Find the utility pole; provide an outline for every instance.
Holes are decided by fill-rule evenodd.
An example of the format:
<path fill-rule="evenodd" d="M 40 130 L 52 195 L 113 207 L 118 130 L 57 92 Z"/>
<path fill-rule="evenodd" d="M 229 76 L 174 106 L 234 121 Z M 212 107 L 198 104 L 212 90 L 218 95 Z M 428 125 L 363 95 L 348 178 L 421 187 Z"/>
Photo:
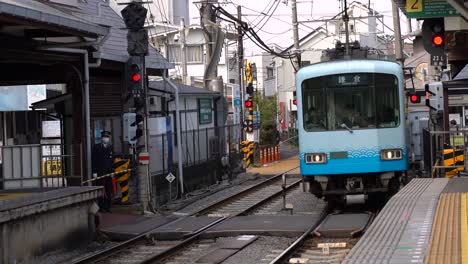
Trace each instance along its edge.
<path fill-rule="evenodd" d="M 295 68 L 295 72 L 299 71 L 301 60 L 301 56 L 299 48 L 299 35 L 298 31 L 297 12 L 297 5 L 296 0 L 292 0 L 291 2 L 292 6 L 292 20 L 293 30 L 294 46 L 295 62 L 294 60 Z"/>
<path fill-rule="evenodd" d="M 238 49 L 237 54 L 238 62 L 238 66 L 239 76 L 238 74 L 239 82 L 239 86 L 241 98 L 240 111 L 241 114 L 240 121 L 242 124 L 244 120 L 244 109 L 243 102 L 245 101 L 244 97 L 244 92 L 243 71 L 243 34 L 242 25 L 240 22 L 238 25 Z M 241 22 L 242 20 L 242 16 L 241 7 L 239 4 L 237 7 L 238 18 Z M 241 133 L 241 139 L 243 140 L 245 137 L 244 133 Z"/>
<path fill-rule="evenodd" d="M 345 34 L 346 38 L 345 51 L 345 58 L 349 58 L 350 54 L 349 53 L 349 33 L 348 28 L 349 18 L 347 10 L 347 0 L 344 0 L 344 13 L 343 18 L 345 25 Z"/>
<path fill-rule="evenodd" d="M 394 26 L 395 44 L 395 51 L 396 59 L 400 64 L 403 68 L 404 62 L 402 48 L 402 42 L 400 24 L 400 19 L 398 7 L 394 0 L 392 3 L 393 22 Z"/>
<path fill-rule="evenodd" d="M 145 58 L 148 54 L 148 32 L 144 27 L 147 10 L 140 2 L 131 2 L 121 12 L 125 25 L 128 30 L 127 37 L 127 49 L 129 56 L 127 63 L 126 73 L 127 73 L 126 79 L 127 89 L 130 93 L 130 97 L 133 98 L 133 105 L 131 108 L 133 113 L 129 113 L 123 114 L 129 117 L 133 115 L 132 119 L 127 118 L 127 125 L 123 134 L 127 136 L 126 140 L 132 147 L 135 150 L 134 157 L 138 181 L 138 194 L 142 207 L 143 212 L 147 209 L 151 200 L 150 193 L 149 161 L 147 131 L 147 108 L 146 104 L 147 86 L 147 78 L 145 62 Z"/>
<path fill-rule="evenodd" d="M 182 77 L 182 83 L 186 85 L 189 85 L 187 75 L 187 57 L 186 48 L 185 29 L 185 24 L 184 17 L 180 17 L 180 38 L 181 44 L 180 42 L 181 52 L 181 57 Z"/>
<path fill-rule="evenodd" d="M 411 18 L 407 18 L 407 34 L 410 34 L 412 31 Z"/>

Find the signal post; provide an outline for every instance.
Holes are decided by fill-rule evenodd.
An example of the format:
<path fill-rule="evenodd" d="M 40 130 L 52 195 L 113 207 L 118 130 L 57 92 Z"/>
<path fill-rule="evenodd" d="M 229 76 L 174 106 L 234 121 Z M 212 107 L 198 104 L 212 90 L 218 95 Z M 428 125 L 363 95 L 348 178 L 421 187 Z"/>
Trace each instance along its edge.
<path fill-rule="evenodd" d="M 243 129 L 246 134 L 246 140 L 241 142 L 241 152 L 244 153 L 244 158 L 243 158 L 246 168 L 250 166 L 253 162 L 254 156 L 255 139 L 254 130 L 254 95 L 253 78 L 252 69 L 256 70 L 254 65 L 250 62 L 244 61 L 245 72 L 245 76 L 247 84 L 245 92 L 245 98 L 244 107 L 247 113 L 243 114 L 244 120 L 243 125 Z"/>
<path fill-rule="evenodd" d="M 121 12 L 124 21 L 128 30 L 127 36 L 128 52 L 130 56 L 127 62 L 126 67 L 127 100 L 129 101 L 129 112 L 123 114 L 123 131 L 124 141 L 129 144 L 133 162 L 132 167 L 137 167 L 136 174 L 138 181 L 138 196 L 141 203 L 143 212 L 147 209 L 150 202 L 149 191 L 150 186 L 149 175 L 149 160 L 146 127 L 146 119 L 147 115 L 146 102 L 147 80 L 145 62 L 145 58 L 148 54 L 148 32 L 144 27 L 147 11 L 140 2 L 130 2 Z"/>

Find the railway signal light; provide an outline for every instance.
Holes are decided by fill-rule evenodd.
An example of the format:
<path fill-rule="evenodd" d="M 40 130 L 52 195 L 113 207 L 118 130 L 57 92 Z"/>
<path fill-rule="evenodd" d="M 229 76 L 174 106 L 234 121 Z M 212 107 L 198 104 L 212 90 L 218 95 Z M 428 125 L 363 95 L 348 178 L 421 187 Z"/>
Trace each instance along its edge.
<path fill-rule="evenodd" d="M 147 13 L 147 9 L 143 7 L 141 3 L 132 2 L 125 7 L 121 12 L 123 19 L 127 29 L 129 29 L 127 35 L 127 52 L 131 55 L 148 55 L 148 31 L 144 27 L 146 17 Z"/>
<path fill-rule="evenodd" d="M 251 67 L 251 72 L 252 78 L 253 80 L 257 80 L 257 72 L 256 63 L 252 63 L 250 69 Z"/>
<path fill-rule="evenodd" d="M 416 104 L 421 102 L 421 99 L 419 95 L 418 96 L 415 92 L 412 92 L 408 93 L 408 96 L 411 103 Z"/>
<path fill-rule="evenodd" d="M 144 26 L 147 15 L 147 9 L 142 6 L 142 4 L 141 4 L 133 2 L 129 4 L 121 11 L 121 12 L 124 22 L 127 28 L 133 30 L 137 30 L 143 28 Z"/>
<path fill-rule="evenodd" d="M 249 83 L 246 88 L 246 93 L 250 95 L 248 96 L 252 96 L 254 93 L 254 88 L 252 84 L 253 83 Z"/>
<path fill-rule="evenodd" d="M 245 100 L 245 104 L 246 108 L 250 108 L 253 107 L 253 102 L 251 100 L 247 100 L 246 102 Z"/>
<path fill-rule="evenodd" d="M 444 109 L 444 91 L 442 82 L 433 82 L 425 85 L 426 97 L 426 106 L 428 106 L 431 110 L 436 111 L 443 111 Z"/>
<path fill-rule="evenodd" d="M 128 61 L 127 64 L 127 72 L 128 76 L 127 80 L 127 87 L 132 96 L 136 98 L 141 96 L 143 92 L 144 88 L 143 76 L 144 74 L 143 69 L 143 65 L 142 60 L 140 56 L 131 56 Z"/>
<path fill-rule="evenodd" d="M 442 56 L 444 53 L 444 18 L 433 18 L 431 19 L 425 19 L 423 23 L 422 28 L 423 44 L 425 49 L 429 54 L 438 56 Z"/>
<path fill-rule="evenodd" d="M 294 91 L 293 94 L 293 104 L 296 105 L 297 105 L 298 101 L 297 100 L 296 91 Z"/>
<path fill-rule="evenodd" d="M 244 125 L 244 130 L 248 132 L 252 132 L 253 130 L 253 98 L 254 97 L 250 96 L 249 97 L 245 102 L 245 106 L 247 110 L 248 113 L 247 120 L 245 120 Z"/>

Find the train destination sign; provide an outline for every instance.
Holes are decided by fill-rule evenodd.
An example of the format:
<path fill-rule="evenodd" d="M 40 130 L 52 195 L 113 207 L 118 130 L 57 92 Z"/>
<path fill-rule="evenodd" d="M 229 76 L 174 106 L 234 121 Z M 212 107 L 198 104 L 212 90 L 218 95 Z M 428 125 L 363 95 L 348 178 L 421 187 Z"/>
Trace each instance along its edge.
<path fill-rule="evenodd" d="M 328 85 L 331 87 L 354 86 L 365 85 L 369 83 L 370 78 L 370 74 L 366 73 L 353 73 L 351 74 L 342 74 L 330 76 L 330 78 L 328 78 Z"/>

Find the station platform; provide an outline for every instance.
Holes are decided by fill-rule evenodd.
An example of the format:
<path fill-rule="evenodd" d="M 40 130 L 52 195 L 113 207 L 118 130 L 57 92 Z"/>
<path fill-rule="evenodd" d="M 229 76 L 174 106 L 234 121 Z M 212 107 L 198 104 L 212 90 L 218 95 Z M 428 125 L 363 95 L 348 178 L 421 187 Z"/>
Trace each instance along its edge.
<path fill-rule="evenodd" d="M 434 179 L 424 178 L 415 178 L 399 192 L 391 198 L 359 241 L 346 257 L 343 263 L 439 263 L 468 263 L 468 178 L 438 178 Z"/>
<path fill-rule="evenodd" d="M 0 263 L 34 263 L 36 258 L 58 247 L 76 247 L 86 244 L 94 239 L 95 233 L 94 219 L 89 215 L 96 206 L 98 197 L 102 196 L 102 187 L 66 187 L 54 189 L 35 189 L 15 191 L 0 191 L 0 246 Z"/>

